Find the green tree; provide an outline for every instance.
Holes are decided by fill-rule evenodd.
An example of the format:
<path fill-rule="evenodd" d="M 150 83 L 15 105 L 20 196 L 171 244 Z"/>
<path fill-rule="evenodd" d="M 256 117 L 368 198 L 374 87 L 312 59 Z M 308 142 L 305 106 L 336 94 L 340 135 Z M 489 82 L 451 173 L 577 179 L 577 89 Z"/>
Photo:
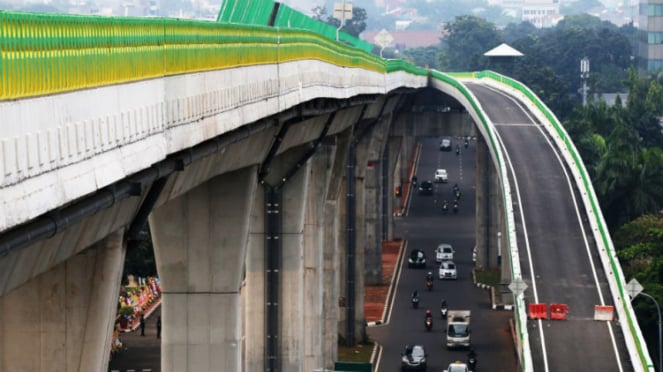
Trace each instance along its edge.
<path fill-rule="evenodd" d="M 663 217 L 660 213 L 642 216 L 622 226 L 614 235 L 614 242 L 626 279 L 635 278 L 642 284 L 646 293 L 656 298 L 658 303 L 663 303 L 663 253 Z M 655 350 L 658 344 L 657 333 L 657 310 L 654 303 L 650 300 L 637 297 L 632 302 L 641 329 L 650 350 Z"/>
<path fill-rule="evenodd" d="M 459 16 L 452 22 L 445 25 L 446 37 L 442 39 L 442 48 L 438 60 L 438 65 L 441 69 L 451 71 L 471 71 L 483 69 L 487 66 L 487 59 L 482 55 L 487 51 L 497 46 L 501 43 L 501 37 L 494 24 L 488 22 L 484 19 L 472 16 Z"/>
<path fill-rule="evenodd" d="M 125 257 L 125 261 L 123 273 L 123 278 L 127 278 L 128 274 L 136 275 L 142 277 L 153 276 L 157 274 L 153 244 L 151 239 L 151 235 L 148 223 L 145 223 L 140 233 L 140 240 L 129 245 Z"/>
<path fill-rule="evenodd" d="M 431 47 L 410 48 L 405 50 L 402 55 L 402 58 L 409 61 L 414 64 L 422 67 L 429 66 L 430 68 L 437 69 L 437 55 L 439 52 L 440 48 L 435 46 L 429 46 Z"/>

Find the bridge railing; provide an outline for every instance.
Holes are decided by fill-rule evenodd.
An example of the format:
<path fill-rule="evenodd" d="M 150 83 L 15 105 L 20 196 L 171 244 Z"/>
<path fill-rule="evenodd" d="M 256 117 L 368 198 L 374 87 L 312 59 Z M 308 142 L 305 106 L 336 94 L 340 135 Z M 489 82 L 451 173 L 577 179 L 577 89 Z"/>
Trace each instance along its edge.
<path fill-rule="evenodd" d="M 510 186 L 501 148 L 498 143 L 492 122 L 484 115 L 484 111 L 479 102 L 474 96 L 457 78 L 474 77 L 474 73 L 460 73 L 446 74 L 433 70 L 432 77 L 454 87 L 463 97 L 456 97 L 460 102 L 471 106 L 472 110 L 469 110 L 487 143 L 490 151 L 496 164 L 497 172 L 501 180 L 503 203 L 505 211 L 506 238 L 510 253 L 508 256 L 510 264 L 512 279 L 522 279 L 515 224 Z M 520 365 L 522 371 L 533 371 L 533 366 L 527 326 L 527 315 L 524 294 L 515 296 L 514 307 L 517 334 Z"/>
<path fill-rule="evenodd" d="M 628 295 L 625 289 L 625 279 L 620 265 L 591 181 L 583 162 L 574 144 L 562 125 L 549 108 L 526 86 L 515 80 L 491 71 L 485 71 L 475 74 L 479 78 L 487 78 L 505 85 L 531 103 L 538 110 L 532 110 L 537 114 L 542 113 L 544 117 L 540 118 L 544 126 L 563 153 L 563 157 L 575 177 L 577 186 L 581 189 L 581 193 L 584 206 L 590 215 L 589 221 L 596 241 L 599 247 L 599 253 L 609 284 L 629 352 L 633 363 L 640 363 L 638 370 L 654 371 L 654 367 L 645 342 L 640 329 Z"/>
<path fill-rule="evenodd" d="M 6 12 L 0 10 L 0 100 L 4 100 L 38 96 L 188 73 L 263 64 L 271 64 L 295 60 L 312 59 L 320 60 L 341 66 L 355 67 L 383 73 L 387 72 L 388 62 L 362 50 L 336 42 L 316 33 L 296 29 L 187 20 L 152 18 L 122 18 Z M 422 68 L 417 74 L 425 75 Z"/>

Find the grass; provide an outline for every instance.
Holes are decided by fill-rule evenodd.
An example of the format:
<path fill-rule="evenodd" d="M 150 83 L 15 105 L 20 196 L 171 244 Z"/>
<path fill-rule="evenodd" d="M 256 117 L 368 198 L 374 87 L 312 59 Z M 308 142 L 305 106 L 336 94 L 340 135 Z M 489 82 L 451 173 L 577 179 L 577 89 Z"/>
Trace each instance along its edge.
<path fill-rule="evenodd" d="M 500 271 L 496 269 L 484 270 L 486 269 L 476 269 L 475 272 L 477 282 L 485 284 L 493 287 L 495 295 L 495 301 L 499 303 L 501 300 L 500 281 L 501 277 L 500 275 Z"/>
<path fill-rule="evenodd" d="M 338 361 L 347 362 L 354 362 L 369 363 L 373 349 L 374 343 L 368 340 L 368 343 L 364 343 L 356 344 L 355 346 L 349 347 L 339 344 L 338 349 Z"/>

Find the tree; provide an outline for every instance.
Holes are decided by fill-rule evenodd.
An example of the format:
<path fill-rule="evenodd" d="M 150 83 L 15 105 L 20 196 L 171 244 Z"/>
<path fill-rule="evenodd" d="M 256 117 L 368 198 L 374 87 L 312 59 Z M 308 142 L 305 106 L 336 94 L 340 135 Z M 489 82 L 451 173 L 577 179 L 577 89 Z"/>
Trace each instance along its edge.
<path fill-rule="evenodd" d="M 497 46 L 501 43 L 501 37 L 496 29 L 495 25 L 477 17 L 471 16 L 459 16 L 452 22 L 445 25 L 446 37 L 442 39 L 442 48 L 438 60 L 438 64 L 441 69 L 453 71 L 470 71 L 484 69 L 487 65 L 487 59 L 482 55 L 487 51 Z"/>
<path fill-rule="evenodd" d="M 432 47 L 409 48 L 405 50 L 402 55 L 402 58 L 407 60 L 416 65 L 421 67 L 428 66 L 433 69 L 437 69 L 437 59 L 436 57 L 439 52 L 439 47 L 430 46 Z"/>
<path fill-rule="evenodd" d="M 644 215 L 622 226 L 614 235 L 614 244 L 626 278 L 634 277 L 644 286 L 645 292 L 657 299 L 657 303 L 663 303 L 663 256 L 663 215 L 659 214 Z M 658 342 L 656 334 L 657 311 L 652 301 L 646 300 L 633 300 L 633 305 L 642 331 L 650 350 L 654 350 Z"/>

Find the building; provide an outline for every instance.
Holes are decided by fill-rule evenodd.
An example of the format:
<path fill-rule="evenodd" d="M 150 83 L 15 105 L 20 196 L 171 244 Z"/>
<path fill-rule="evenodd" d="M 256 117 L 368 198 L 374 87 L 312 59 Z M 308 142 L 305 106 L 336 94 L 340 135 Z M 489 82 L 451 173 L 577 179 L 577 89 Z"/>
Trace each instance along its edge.
<path fill-rule="evenodd" d="M 641 0 L 639 8 L 639 28 L 641 32 L 639 32 L 640 37 L 638 41 L 638 50 L 640 69 L 649 72 L 663 69 L 663 0 Z"/>
<path fill-rule="evenodd" d="M 522 20 L 531 22 L 533 24 L 538 28 L 551 27 L 555 26 L 563 17 L 559 12 L 560 8 L 559 0 L 523 0 L 522 5 Z"/>

